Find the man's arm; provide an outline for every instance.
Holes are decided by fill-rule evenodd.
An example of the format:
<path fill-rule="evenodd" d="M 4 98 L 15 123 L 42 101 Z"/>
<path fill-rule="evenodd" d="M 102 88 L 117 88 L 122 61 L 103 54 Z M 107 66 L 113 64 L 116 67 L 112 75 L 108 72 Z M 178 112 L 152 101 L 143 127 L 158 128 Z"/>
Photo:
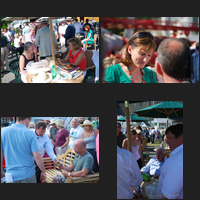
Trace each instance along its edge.
<path fill-rule="evenodd" d="M 5 172 L 3 170 L 3 153 L 1 149 L 1 178 L 5 176 Z"/>
<path fill-rule="evenodd" d="M 41 175 L 40 178 L 42 182 L 45 182 L 46 180 L 45 168 L 44 167 L 43 160 L 39 151 L 35 151 L 34 153 L 33 151 L 33 155 L 36 162 L 41 171 Z"/>
<path fill-rule="evenodd" d="M 84 177 L 88 174 L 89 170 L 87 169 L 83 169 L 82 171 L 74 172 L 70 173 L 71 178 L 72 177 Z M 63 177 L 68 177 L 68 173 L 69 173 L 68 171 L 64 171 L 61 173 L 65 176 Z"/>

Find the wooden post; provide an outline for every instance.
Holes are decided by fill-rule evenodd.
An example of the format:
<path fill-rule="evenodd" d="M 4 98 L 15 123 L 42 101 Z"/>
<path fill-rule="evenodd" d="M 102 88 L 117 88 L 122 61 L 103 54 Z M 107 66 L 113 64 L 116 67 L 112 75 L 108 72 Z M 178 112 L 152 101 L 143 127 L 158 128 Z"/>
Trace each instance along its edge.
<path fill-rule="evenodd" d="M 128 141 L 128 149 L 131 153 L 132 151 L 131 142 L 130 127 L 130 118 L 129 105 L 129 101 L 125 101 L 125 105 L 126 117 L 127 133 Z"/>
<path fill-rule="evenodd" d="M 53 64 L 56 68 L 55 63 L 55 44 L 53 31 L 52 18 L 53 17 L 49 17 L 50 26 L 50 30 L 51 44 L 52 58 Z"/>

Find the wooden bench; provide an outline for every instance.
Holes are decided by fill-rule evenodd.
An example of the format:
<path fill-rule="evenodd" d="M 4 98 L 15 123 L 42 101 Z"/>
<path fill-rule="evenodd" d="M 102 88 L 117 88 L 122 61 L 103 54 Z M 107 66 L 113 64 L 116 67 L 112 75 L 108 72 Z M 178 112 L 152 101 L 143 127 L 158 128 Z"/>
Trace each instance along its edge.
<path fill-rule="evenodd" d="M 53 178 L 56 174 L 62 174 L 60 170 L 59 171 L 59 166 L 55 165 L 57 164 L 55 163 L 51 160 L 51 158 L 47 157 L 49 158 L 43 158 L 44 164 L 46 171 L 46 181 L 47 183 L 51 183 Z M 74 150 L 70 148 L 71 149 L 68 149 L 65 153 L 61 155 L 57 155 L 57 158 L 62 162 L 60 162 L 63 166 L 67 166 L 71 165 L 74 158 L 75 154 Z"/>
<path fill-rule="evenodd" d="M 60 171 L 58 166 L 50 159 L 52 158 L 43 158 L 44 164 L 46 171 L 46 181 L 47 183 L 51 183 L 53 178 L 56 174 L 60 174 L 62 175 L 61 171 Z M 68 183 L 95 183 L 99 182 L 99 173 L 95 173 L 93 174 L 88 175 L 85 177 L 68 177 L 67 182 Z M 66 154 L 58 155 L 57 156 L 60 161 L 63 166 L 68 166 L 72 164 L 75 154 L 74 150 L 70 148 L 64 153 Z"/>

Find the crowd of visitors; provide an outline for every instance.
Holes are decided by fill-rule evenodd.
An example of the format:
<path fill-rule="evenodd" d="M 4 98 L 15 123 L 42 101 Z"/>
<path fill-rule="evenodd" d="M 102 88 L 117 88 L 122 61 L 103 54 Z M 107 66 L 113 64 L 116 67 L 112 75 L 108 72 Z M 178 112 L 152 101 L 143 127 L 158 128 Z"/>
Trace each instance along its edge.
<path fill-rule="evenodd" d="M 72 165 L 63 172 L 63 176 L 66 178 L 69 172 L 73 172 L 70 176 L 83 177 L 91 173 L 99 172 L 99 144 L 95 141 L 98 141 L 99 129 L 95 124 L 99 124 L 99 119 L 97 118 L 93 121 L 83 118 L 73 118 L 71 124 L 70 130 L 66 130 L 65 123 L 62 119 L 41 120 L 36 123 L 30 122 L 31 117 L 16 117 L 16 122 L 9 126 L 1 128 L 1 158 L 5 158 L 1 167 L 1 178 L 5 177 L 6 182 L 23 183 L 41 183 L 45 182 L 46 178 L 45 170 L 43 160 L 44 157 L 50 157 L 55 164 L 59 160 L 56 155 L 61 155 L 66 152 L 68 148 L 73 148 L 76 154 Z M 51 181 L 55 182 L 56 177 Z M 61 167 L 60 170 L 65 169 Z"/>
<path fill-rule="evenodd" d="M 135 192 L 136 196 L 139 188 L 140 191 L 140 186 L 143 180 L 143 174 L 148 174 L 154 178 L 158 180 L 154 198 L 159 199 L 183 199 L 183 124 L 176 124 L 171 126 L 166 129 L 165 133 L 160 130 L 156 132 L 161 136 L 161 140 L 166 138 L 156 150 L 156 157 L 152 157 L 143 167 L 140 161 L 141 157 L 141 150 L 143 147 L 141 141 L 140 143 L 142 130 L 139 126 L 131 129 L 131 139 L 132 153 L 127 150 L 127 140 L 122 132 L 120 132 L 121 126 L 119 122 L 117 125 L 117 192 L 117 199 L 133 199 Z M 166 142 L 169 147 L 171 151 L 169 158 L 166 157 Z M 151 132 L 151 136 L 156 131 L 152 129 L 147 132 Z M 143 133 L 143 137 L 147 137 L 147 133 Z M 135 137 L 138 133 L 139 137 Z"/>
<path fill-rule="evenodd" d="M 49 22 L 45 18 L 39 23 L 30 23 L 26 22 L 23 29 L 19 29 L 17 33 L 15 33 L 10 29 L 5 29 L 1 30 L 1 72 L 9 71 L 9 63 L 8 56 L 10 52 L 15 51 L 19 53 L 20 57 L 20 63 L 19 61 L 20 68 L 20 72 L 24 75 L 26 72 L 26 65 L 31 61 L 36 61 L 41 60 L 52 56 Z M 67 59 L 70 63 L 78 66 L 85 57 L 85 53 L 81 51 L 84 56 L 79 56 L 79 51 L 76 50 L 78 45 L 78 50 L 83 48 L 87 49 L 86 40 L 88 45 L 94 44 L 94 34 L 97 33 L 98 35 L 99 27 L 99 23 L 95 21 L 92 16 L 89 21 L 88 17 L 85 22 L 79 22 L 77 18 L 75 20 L 71 17 L 67 17 L 60 22 L 60 26 L 58 23 L 53 27 L 54 44 L 60 43 L 61 47 L 65 47 L 67 51 L 71 50 L 68 40 L 72 39 L 72 38 L 77 40 L 75 47 L 71 52 L 75 58 L 73 60 Z M 81 68 L 86 68 L 86 64 Z M 6 70 L 4 70 L 4 65 L 6 65 Z M 74 43 L 71 46 L 73 47 Z"/>

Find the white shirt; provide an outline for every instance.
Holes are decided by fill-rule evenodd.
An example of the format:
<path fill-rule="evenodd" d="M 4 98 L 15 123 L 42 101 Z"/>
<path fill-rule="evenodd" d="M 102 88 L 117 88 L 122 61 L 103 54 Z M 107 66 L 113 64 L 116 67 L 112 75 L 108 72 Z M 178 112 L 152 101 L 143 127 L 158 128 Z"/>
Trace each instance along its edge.
<path fill-rule="evenodd" d="M 164 164 L 161 169 L 161 172 L 158 183 L 158 190 L 157 190 L 159 195 L 163 195 L 162 194 L 169 199 L 183 199 L 183 144 L 179 146 L 171 152 L 169 157 Z"/>
<path fill-rule="evenodd" d="M 143 180 L 142 178 L 138 164 L 134 156 L 127 150 L 117 147 L 117 199 L 133 199 L 133 189 L 130 187 L 134 187 L 136 190 L 136 187 L 140 186 Z"/>
<path fill-rule="evenodd" d="M 35 134 L 36 138 L 40 153 L 43 158 L 44 154 L 44 149 L 46 152 L 53 161 L 55 160 L 56 156 L 54 153 L 53 148 L 54 147 L 51 141 L 47 135 L 45 134 L 42 136 L 40 136 L 36 135 L 35 130 L 34 128 L 33 130 Z"/>
<path fill-rule="evenodd" d="M 70 148 L 74 148 L 74 142 L 79 139 L 81 139 L 81 135 L 83 131 L 83 128 L 79 126 L 76 128 L 71 128 L 70 131 L 70 136 L 69 134 L 70 139 L 69 144 Z"/>
<path fill-rule="evenodd" d="M 60 35 L 60 38 L 61 46 L 65 44 L 65 39 L 62 35 L 63 33 L 64 35 L 67 27 L 67 25 L 61 26 L 63 25 L 59 26 L 58 31 Z"/>
<path fill-rule="evenodd" d="M 14 41 L 14 46 L 17 48 L 21 47 L 20 46 L 20 39 L 19 38 L 15 38 Z"/>

